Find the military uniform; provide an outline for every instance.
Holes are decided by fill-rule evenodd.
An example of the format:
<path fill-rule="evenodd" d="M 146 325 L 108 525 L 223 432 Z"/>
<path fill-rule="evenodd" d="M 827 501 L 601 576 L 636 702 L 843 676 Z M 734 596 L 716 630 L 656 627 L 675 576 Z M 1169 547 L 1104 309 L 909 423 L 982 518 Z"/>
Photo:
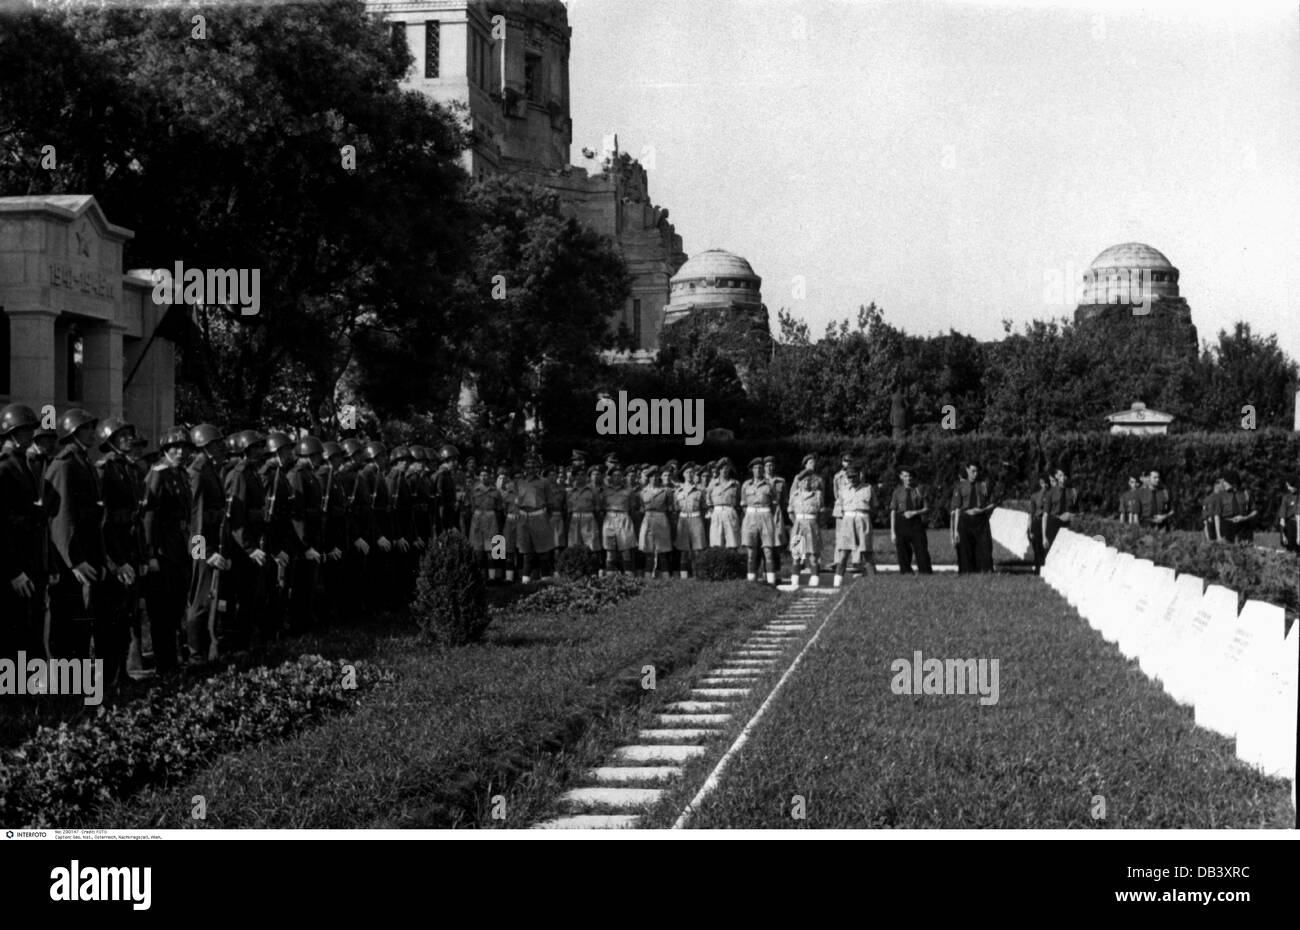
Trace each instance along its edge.
<path fill-rule="evenodd" d="M 1171 496 L 1165 488 L 1153 488 L 1145 486 L 1135 492 L 1136 511 L 1137 521 L 1143 526 L 1155 528 L 1165 532 L 1171 531 L 1173 526 Z M 1160 522 L 1155 522 L 1154 517 L 1164 515 L 1171 517 Z"/>
<path fill-rule="evenodd" d="M 1250 493 L 1245 490 L 1229 490 L 1225 489 L 1216 494 L 1211 504 L 1211 517 L 1218 517 L 1223 539 L 1228 542 L 1243 541 L 1253 541 L 1253 530 L 1249 520 L 1235 522 L 1230 519 L 1235 516 L 1248 516 L 1254 509 Z"/>
<path fill-rule="evenodd" d="M 320 551 L 325 564 L 321 568 L 326 605 L 325 615 L 332 618 L 340 616 L 347 608 L 346 588 L 349 580 L 346 566 L 354 537 L 349 535 L 349 520 L 346 491 L 338 476 L 343 464 L 327 461 L 317 468 L 316 477 L 322 488 L 322 518 L 320 536 Z M 333 559 L 329 559 L 329 554 L 336 551 L 340 554 Z"/>
<path fill-rule="evenodd" d="M 395 578 L 400 594 L 400 603 L 409 603 L 414 593 L 414 584 L 419 562 L 419 550 L 413 544 L 418 537 L 415 526 L 415 502 L 406 466 L 399 462 L 391 467 L 386 478 L 387 488 L 391 503 L 391 520 L 394 541 L 405 540 L 411 546 L 405 553 L 396 548 L 391 553 Z"/>
<path fill-rule="evenodd" d="M 552 488 L 546 478 L 538 477 L 520 479 L 516 487 L 516 498 L 519 511 L 519 520 L 517 530 L 517 544 L 519 552 L 524 555 L 550 553 L 554 548 L 554 534 L 548 517 L 557 505 Z"/>
<path fill-rule="evenodd" d="M 1297 537 L 1297 516 L 1300 512 L 1300 494 L 1293 492 L 1288 492 L 1283 495 L 1280 504 L 1278 514 L 1278 520 L 1282 533 L 1282 540 L 1283 546 L 1287 551 L 1296 552 L 1300 551 L 1300 544 Z"/>
<path fill-rule="evenodd" d="M 235 651 L 248 648 L 254 630 L 264 628 L 270 587 L 278 574 L 267 524 L 267 493 L 263 478 L 253 460 L 243 459 L 236 462 L 227 474 L 224 490 L 229 504 L 228 534 L 220 553 L 233 563 L 229 581 L 230 593 L 225 595 L 226 609 L 219 608 L 217 626 L 218 644 L 221 651 Z M 258 565 L 252 554 L 261 551 L 264 564 Z M 209 541 L 209 553 L 218 552 Z"/>
<path fill-rule="evenodd" d="M 602 500 L 604 511 L 604 519 L 601 536 L 603 546 L 612 557 L 616 552 L 634 550 L 637 541 L 631 517 L 639 498 L 628 486 L 618 487 L 605 487 L 602 492 Z"/>
<path fill-rule="evenodd" d="M 837 519 L 835 549 L 840 555 L 847 553 L 855 559 L 860 557 L 867 562 L 873 562 L 871 511 L 874 500 L 874 490 L 870 484 L 863 483 L 856 486 L 846 479 L 846 483 L 841 486 L 838 498 L 840 512 Z"/>
<path fill-rule="evenodd" d="M 675 549 L 684 552 L 699 551 L 707 548 L 707 539 L 703 515 L 706 504 L 707 491 L 698 484 L 684 483 L 674 492 L 673 499 L 676 522 Z"/>
<path fill-rule="evenodd" d="M 45 477 L 50 489 L 52 502 L 50 533 L 57 560 L 54 568 L 60 579 L 51 589 L 49 645 L 51 655 L 56 658 L 89 658 L 91 637 L 108 648 L 116 649 L 118 635 L 108 627 L 102 613 L 107 587 L 119 583 L 111 575 L 103 540 L 103 498 L 98 474 L 83 448 L 74 440 L 66 443 L 49 464 Z M 99 579 L 84 584 L 74 576 L 73 569 L 84 563 L 99 574 Z"/>
<path fill-rule="evenodd" d="M 22 650 L 31 658 L 43 658 L 47 655 L 44 642 L 45 607 L 50 571 L 48 525 L 46 515 L 49 502 L 40 461 L 29 457 L 24 449 L 8 442 L 0 456 L 0 618 L 0 657 L 13 657 Z M 25 574 L 32 585 L 31 593 L 25 597 L 14 589 L 12 582 Z"/>
<path fill-rule="evenodd" d="M 1134 523 L 1138 522 L 1139 505 L 1138 500 L 1139 488 L 1131 488 L 1121 493 L 1119 500 L 1120 520 L 1125 523 Z"/>
<path fill-rule="evenodd" d="M 124 454 L 112 450 L 96 463 L 104 506 L 103 538 L 107 557 L 112 564 L 131 567 L 137 578 L 141 574 L 143 556 L 139 511 L 144 494 L 138 471 Z M 140 633 L 134 628 L 138 613 L 137 581 L 125 585 L 115 577 L 102 587 L 101 622 L 106 635 L 103 641 L 97 633 L 95 646 L 96 658 L 104 658 L 106 679 L 111 681 L 125 674 L 132 636 L 136 636 L 137 649 Z"/>
<path fill-rule="evenodd" d="M 435 532 L 442 533 L 460 526 L 460 491 L 451 463 L 444 462 L 433 477 L 432 502 Z"/>
<path fill-rule="evenodd" d="M 1074 488 L 1055 485 L 1047 490 L 1043 500 L 1043 508 L 1046 525 L 1044 542 L 1046 551 L 1049 551 L 1060 529 L 1067 524 L 1059 519 L 1060 515 L 1068 512 L 1072 514 L 1077 511 L 1077 492 Z"/>
<path fill-rule="evenodd" d="M 740 484 L 734 477 L 718 477 L 707 489 L 707 500 L 710 511 L 709 544 L 713 547 L 737 548 L 741 545 L 741 526 L 737 509 L 740 499 Z"/>
<path fill-rule="evenodd" d="M 774 486 L 765 478 L 751 478 L 745 481 L 740 490 L 740 500 L 744 510 L 744 516 L 741 528 L 741 544 L 748 548 L 775 548 L 777 537 L 776 521 L 774 509 L 777 505 Z"/>
<path fill-rule="evenodd" d="M 492 484 L 477 481 L 468 491 L 471 510 L 469 529 L 469 540 L 472 547 L 478 551 L 489 552 L 492 548 L 494 539 L 499 533 L 499 523 L 504 507 L 504 499 L 501 491 Z"/>
<path fill-rule="evenodd" d="M 912 574 L 911 562 L 914 552 L 919 574 L 932 574 L 932 567 L 924 516 L 919 515 L 910 517 L 904 516 L 905 512 L 925 509 L 927 504 L 923 490 L 917 487 L 905 487 L 900 484 L 894 491 L 890 503 L 892 525 L 900 574 Z"/>
<path fill-rule="evenodd" d="M 324 509 L 324 488 L 309 459 L 301 458 L 288 473 L 288 482 L 292 492 L 292 528 L 301 551 L 316 550 L 324 558 L 325 546 L 321 532 Z M 314 623 L 315 586 L 319 564 L 305 557 L 300 557 L 291 562 L 289 587 L 290 591 L 289 625 L 291 632 L 303 632 Z"/>
<path fill-rule="evenodd" d="M 145 557 L 157 562 L 157 570 L 151 570 L 145 580 L 146 598 L 157 670 L 163 674 L 178 666 L 178 639 L 186 606 L 186 597 L 192 562 L 189 551 L 188 523 L 192 506 L 189 483 L 183 470 L 161 461 L 153 466 L 146 477 L 143 513 Z"/>
<path fill-rule="evenodd" d="M 593 551 L 599 551 L 603 548 L 598 513 L 602 508 L 602 495 L 600 489 L 587 480 L 572 487 L 567 496 L 569 511 L 568 546 L 584 546 Z"/>
<path fill-rule="evenodd" d="M 962 478 L 953 492 L 950 509 L 958 512 L 956 516 L 958 571 L 962 573 L 977 572 L 989 572 L 993 571 L 991 530 L 989 523 L 989 514 L 971 515 L 964 513 L 966 509 L 987 507 L 992 501 L 987 481 L 981 479 L 973 482 Z M 1055 531 L 1051 531 L 1049 538 L 1054 538 Z"/>
<path fill-rule="evenodd" d="M 1028 536 L 1033 553 L 1036 574 L 1042 567 L 1045 560 L 1045 547 L 1042 529 L 1042 520 L 1044 512 L 1044 503 L 1047 490 L 1041 488 L 1030 495 L 1029 523 Z"/>
<path fill-rule="evenodd" d="M 368 498 L 361 480 L 359 464 L 348 461 L 336 466 L 335 481 L 344 500 L 346 516 L 344 523 L 347 540 L 344 550 L 343 573 L 347 580 L 342 608 L 345 613 L 355 617 L 363 611 L 367 602 L 368 568 L 370 555 L 361 551 L 356 543 L 363 542 L 374 551 L 375 542 Z"/>
<path fill-rule="evenodd" d="M 369 509 L 374 538 L 368 558 L 366 586 L 371 595 L 373 606 L 390 609 L 400 605 L 400 593 L 395 590 L 395 556 L 399 554 L 394 547 L 385 552 L 378 542 L 381 538 L 391 542 L 395 539 L 392 527 L 391 500 L 387 483 L 377 464 L 369 461 L 360 471 L 359 479 L 360 483 L 359 496 L 365 498 Z M 455 528 L 455 499 L 453 486 L 451 518 L 453 522 L 448 528 Z"/>
<path fill-rule="evenodd" d="M 673 493 L 672 488 L 650 484 L 642 488 L 639 493 L 643 517 L 638 539 L 638 545 L 641 551 L 647 555 L 672 552 L 671 526 L 668 515 L 673 506 Z"/>
<path fill-rule="evenodd" d="M 790 489 L 787 510 L 793 522 L 790 543 L 791 553 L 795 561 L 793 572 L 798 573 L 801 559 L 811 559 L 814 569 L 819 565 L 822 543 L 820 521 L 824 500 L 824 489 L 822 478 L 815 473 L 796 475 Z"/>

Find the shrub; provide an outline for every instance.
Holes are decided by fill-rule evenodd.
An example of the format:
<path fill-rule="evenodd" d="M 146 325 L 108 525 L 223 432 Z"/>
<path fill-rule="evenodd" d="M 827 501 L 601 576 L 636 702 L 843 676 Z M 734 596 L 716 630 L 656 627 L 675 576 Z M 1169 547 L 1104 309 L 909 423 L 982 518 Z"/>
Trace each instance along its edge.
<path fill-rule="evenodd" d="M 563 579 L 575 579 L 596 575 L 602 564 L 601 554 L 588 549 L 585 545 L 567 547 L 560 551 L 556 558 L 555 566 L 556 574 Z"/>
<path fill-rule="evenodd" d="M 216 756 L 263 740 L 288 736 L 329 712 L 351 707 L 357 694 L 387 676 L 362 662 L 353 662 L 355 690 L 351 689 L 345 663 L 306 655 L 275 668 L 229 669 L 182 692 L 157 689 L 141 701 L 100 711 L 95 718 L 77 726 L 42 727 L 17 749 L 0 757 L 0 821 L 34 827 L 55 827 L 75 824 L 96 806 L 109 799 L 125 797 L 146 784 L 181 779 Z"/>
<path fill-rule="evenodd" d="M 736 550 L 721 548 L 710 548 L 694 554 L 693 561 L 694 578 L 705 581 L 726 581 L 746 578 L 747 564 L 745 553 Z"/>
<path fill-rule="evenodd" d="M 517 602 L 511 609 L 520 613 L 554 613 L 559 614 L 592 613 L 607 605 L 641 594 L 645 588 L 643 580 L 620 574 L 613 574 L 603 577 L 588 577 L 543 588 Z"/>
<path fill-rule="evenodd" d="M 475 551 L 458 531 L 450 530 L 439 535 L 421 558 L 415 596 L 409 609 L 424 637 L 430 641 L 444 646 L 459 646 L 482 639 L 491 619 L 487 606 L 486 583 Z"/>
<path fill-rule="evenodd" d="M 1221 584 L 1238 592 L 1243 598 L 1259 600 L 1282 606 L 1292 615 L 1300 610 L 1300 556 L 1283 551 L 1259 549 L 1248 543 L 1223 543 L 1185 534 L 1154 532 L 1149 528 L 1096 517 L 1080 516 L 1072 527 L 1075 531 L 1090 536 L 1102 536 L 1111 547 L 1157 564 L 1200 577 L 1208 583 Z"/>

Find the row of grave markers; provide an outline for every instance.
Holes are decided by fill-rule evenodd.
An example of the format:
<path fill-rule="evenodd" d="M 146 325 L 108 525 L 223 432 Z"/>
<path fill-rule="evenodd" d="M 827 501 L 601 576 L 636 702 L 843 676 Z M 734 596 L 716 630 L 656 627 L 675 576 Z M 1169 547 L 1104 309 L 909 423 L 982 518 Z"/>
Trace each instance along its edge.
<path fill-rule="evenodd" d="M 1300 656 L 1297 622 L 1288 633 L 1283 607 L 1250 599 L 1239 611 L 1236 591 L 1153 563 L 1107 546 L 1103 541 L 1062 528 L 1048 554 L 1040 576 L 1094 628 L 1179 703 L 1194 708 L 1195 723 L 1236 742 L 1237 758 L 1268 776 L 1291 780 L 1293 807 L 1296 801 L 1297 709 Z"/>

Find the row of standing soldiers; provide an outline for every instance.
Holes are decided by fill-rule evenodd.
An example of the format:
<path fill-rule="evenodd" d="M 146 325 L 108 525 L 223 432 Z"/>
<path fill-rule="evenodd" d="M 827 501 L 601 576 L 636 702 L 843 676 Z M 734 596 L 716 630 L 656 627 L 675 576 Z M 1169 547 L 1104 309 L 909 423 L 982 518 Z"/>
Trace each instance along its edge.
<path fill-rule="evenodd" d="M 399 608 L 411 599 L 419 556 L 438 532 L 458 526 L 458 493 L 452 470 L 457 452 L 449 445 L 440 450 L 441 465 L 425 447 L 401 447 L 393 465 L 383 444 L 352 439 L 339 443 L 247 430 L 226 434 L 209 424 L 166 431 L 155 456 L 148 457 L 133 425 L 115 416 L 101 421 L 83 408 L 66 410 L 54 429 L 42 429 L 33 409 L 12 403 L 0 414 L 0 654 L 88 659 L 92 646 L 111 684 L 143 673 L 143 631 L 148 628 L 157 672 L 168 672 L 184 661 L 199 663 L 328 619 L 328 614 Z"/>

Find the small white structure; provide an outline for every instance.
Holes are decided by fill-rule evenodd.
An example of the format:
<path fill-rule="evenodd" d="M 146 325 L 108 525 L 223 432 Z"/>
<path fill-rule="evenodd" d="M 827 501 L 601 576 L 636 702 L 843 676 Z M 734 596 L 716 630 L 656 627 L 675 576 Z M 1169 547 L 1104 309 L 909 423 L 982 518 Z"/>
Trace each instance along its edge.
<path fill-rule="evenodd" d="M 1167 435 L 1169 424 L 1175 419 L 1174 415 L 1149 409 L 1141 402 L 1134 402 L 1129 410 L 1119 412 L 1106 416 L 1111 425 L 1110 434 L 1119 435 Z"/>

